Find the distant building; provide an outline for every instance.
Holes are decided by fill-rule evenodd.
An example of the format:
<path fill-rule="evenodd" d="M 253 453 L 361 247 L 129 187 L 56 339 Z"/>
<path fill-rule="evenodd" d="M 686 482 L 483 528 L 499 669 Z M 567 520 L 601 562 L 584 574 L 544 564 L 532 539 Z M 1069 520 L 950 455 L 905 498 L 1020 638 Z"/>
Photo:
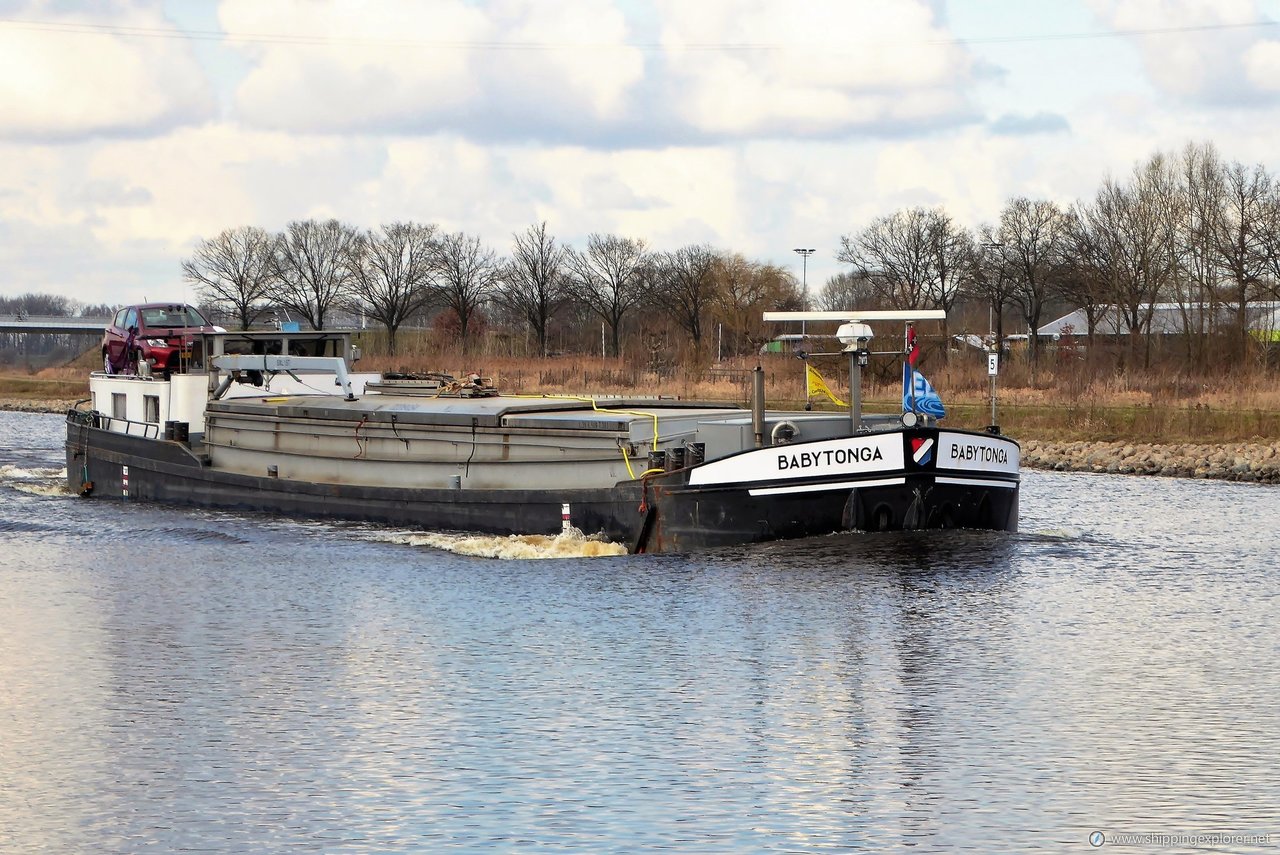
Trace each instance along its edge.
<path fill-rule="evenodd" d="M 1203 328 L 1234 328 L 1236 324 L 1236 309 L 1228 304 L 1218 304 L 1215 323 L 1203 316 L 1210 309 L 1204 304 L 1155 303 L 1152 308 L 1149 332 L 1153 335 L 1179 335 L 1198 332 Z M 1255 337 L 1263 341 L 1280 341 L 1280 301 L 1250 303 L 1247 307 L 1248 327 Z M 1089 331 L 1086 313 L 1083 309 L 1078 309 L 1037 328 L 1037 337 L 1056 341 L 1061 335 L 1087 336 Z M 1114 337 L 1129 335 L 1130 329 L 1123 313 L 1114 305 L 1101 307 L 1094 329 L 1095 336 Z"/>

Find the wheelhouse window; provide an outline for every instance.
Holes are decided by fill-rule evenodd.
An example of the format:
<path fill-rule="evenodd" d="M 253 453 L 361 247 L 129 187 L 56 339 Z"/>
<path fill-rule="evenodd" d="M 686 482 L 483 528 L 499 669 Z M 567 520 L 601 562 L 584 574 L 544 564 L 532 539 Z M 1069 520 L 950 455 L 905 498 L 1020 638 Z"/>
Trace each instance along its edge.
<path fill-rule="evenodd" d="M 112 393 L 112 417 L 118 419 L 127 419 L 127 396 L 123 393 Z"/>
<path fill-rule="evenodd" d="M 143 395 L 144 407 L 144 422 L 159 424 L 160 419 L 159 412 L 159 397 L 155 395 Z"/>
<path fill-rule="evenodd" d="M 204 318 L 197 310 L 189 306 L 176 305 L 172 306 L 145 308 L 141 310 L 143 325 L 148 328 L 171 327 L 194 327 L 207 326 L 208 322 Z"/>

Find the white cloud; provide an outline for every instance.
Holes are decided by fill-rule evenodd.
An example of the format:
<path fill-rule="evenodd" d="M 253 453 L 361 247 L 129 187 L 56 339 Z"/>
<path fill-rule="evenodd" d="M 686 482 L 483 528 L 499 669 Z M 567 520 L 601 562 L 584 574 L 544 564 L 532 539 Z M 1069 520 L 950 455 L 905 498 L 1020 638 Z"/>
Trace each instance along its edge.
<path fill-rule="evenodd" d="M 304 130 L 358 129 L 370 123 L 406 123 L 426 112 L 465 104 L 478 92 L 467 72 L 467 51 L 447 45 L 467 43 L 483 31 L 483 17 L 460 0 L 425 3 L 394 3 L 388 14 L 370 15 L 366 4 L 358 2 L 310 2 L 299 0 L 265 4 L 249 0 L 228 0 L 218 7 L 223 28 L 230 34 L 262 34 L 276 38 L 293 37 L 297 41 L 229 42 L 256 63 L 239 86 L 238 105 L 244 119 L 264 127 Z M 435 42 L 446 46 L 433 50 L 414 42 Z"/>
<path fill-rule="evenodd" d="M 220 21 L 235 33 L 269 35 L 266 41 L 196 47 L 221 93 L 242 85 L 227 117 L 166 130 L 165 121 L 206 110 L 208 95 L 181 40 L 75 36 L 133 51 L 138 65 L 99 70 L 99 78 L 131 92 L 132 103 L 89 104 L 77 81 L 51 81 L 50 100 L 64 96 L 62 141 L 0 138 L 0 291 L 40 290 L 94 302 L 187 296 L 177 265 L 198 239 L 239 224 L 279 229 L 290 219 L 334 216 L 364 228 L 402 218 L 475 234 L 501 253 L 510 250 L 511 234 L 545 218 L 556 237 L 579 246 L 591 231 L 642 238 L 660 250 L 700 241 L 798 269 L 792 246 L 816 247 L 808 272 L 811 289 L 835 272 L 839 237 L 902 205 L 940 205 L 965 226 L 993 220 L 1010 195 L 1044 197 L 1067 203 L 1092 194 L 1107 171 L 1123 176 L 1140 159 L 1194 140 L 1217 140 L 1225 158 L 1276 165 L 1270 137 L 1278 112 L 1263 100 L 1233 110 L 1205 109 L 1215 78 L 1176 51 L 1159 93 L 1148 84 L 1123 42 L 1107 40 L 1086 82 L 1036 43 L 959 46 L 923 2 L 811 1 L 799 12 L 762 0 L 640 4 L 601 0 L 536 5 L 530 0 L 382 3 L 225 0 Z M 1255 39 L 1229 69 L 1250 76 L 1252 94 L 1280 75 L 1280 48 Z M 1171 0 L 1129 0 L 1118 6 L 1112 26 L 1138 27 L 1144 15 L 1174 14 L 1169 26 L 1190 21 Z M 1027 95 L 974 122 L 968 93 L 983 86 Z M 20 111 L 0 115 L 0 126 L 49 135 L 58 122 Z M 1001 65 L 1003 78 L 979 83 L 983 63 Z M 1162 92 L 1190 93 L 1180 109 L 1169 109 Z M 996 130 L 1062 129 L 1024 137 Z"/>
<path fill-rule="evenodd" d="M 1266 40 L 1273 28 L 1247 26 L 1268 19 L 1254 0 L 1090 0 L 1090 5 L 1105 23 L 1117 30 L 1139 33 L 1132 38 L 1142 57 L 1147 76 L 1158 89 L 1179 99 L 1209 104 L 1233 104 L 1268 95 L 1276 86 L 1262 75 L 1278 42 Z M 1159 31 L 1184 28 L 1176 33 Z"/>
<path fill-rule="evenodd" d="M 510 250 L 511 234 L 545 218 L 557 238 L 578 245 L 593 231 L 644 239 L 663 251 L 699 241 L 783 264 L 793 263 L 792 245 L 820 248 L 810 265 L 811 284 L 839 270 L 833 259 L 839 237 L 900 206 L 943 204 L 957 220 L 970 226 L 995 217 L 1005 198 L 1016 193 L 1064 198 L 1092 191 L 1109 161 L 1122 172 L 1151 149 L 1141 127 L 1120 130 L 1100 116 L 1082 123 L 1088 155 L 1066 138 L 1031 147 L 1012 137 L 991 139 L 981 125 L 890 145 L 879 141 L 807 143 L 800 151 L 792 142 L 764 141 L 733 147 L 710 145 L 606 151 L 578 146 L 492 146 L 451 135 L 395 138 L 302 135 L 246 130 L 227 123 L 181 130 L 162 138 L 52 147 L 0 146 L 0 227 L 21 240 L 0 253 L 0 287 L 52 291 L 92 302 L 185 296 L 177 266 L 197 240 L 232 226 L 254 224 L 277 230 L 289 219 L 334 216 L 364 228 L 395 219 L 412 219 L 478 235 L 501 253 Z"/>
<path fill-rule="evenodd" d="M 247 0 L 227 0 L 221 7 L 221 22 L 230 33 L 290 34 L 309 43 L 243 42 L 240 49 L 256 63 L 238 90 L 240 108 L 247 121 L 266 127 L 310 131 L 408 130 L 427 133 L 456 128 L 488 129 L 492 136 L 520 137 L 541 125 L 567 125 L 616 120 L 625 114 L 625 92 L 642 74 L 641 52 L 625 45 L 626 24 L 619 10 L 606 0 L 587 0 L 550 4 L 524 0 L 502 0 L 482 7 L 459 0 L 405 0 L 380 5 L 376 16 L 361 0 L 332 0 L 322 3 L 299 0 L 268 4 Z"/>
<path fill-rule="evenodd" d="M 182 294 L 178 264 L 199 238 L 212 236 L 228 227 L 251 224 L 277 229 L 290 219 L 329 216 L 350 219 L 360 214 L 352 203 L 359 181 L 381 171 L 382 144 L 331 137 L 295 139 L 277 132 L 254 132 L 223 123 L 178 130 L 162 137 L 42 146 L 0 144 L 0 227 L 30 243 L 10 242 L 0 254 L 0 287 L 9 292 L 16 282 L 43 279 L 43 287 L 86 301 L 117 301 L 159 295 L 167 289 Z M 101 275 L 87 286 L 65 275 L 69 267 L 91 279 L 81 267 L 92 258 L 102 263 Z M 131 257 L 138 265 L 136 277 L 114 276 L 115 260 Z M 47 257 L 47 248 L 66 241 L 58 256 Z"/>
<path fill-rule="evenodd" d="M 698 186 L 713 191 L 707 198 L 721 200 L 720 184 L 708 185 L 708 175 L 717 168 L 723 173 L 726 160 L 717 152 L 703 152 L 700 159 L 682 152 L 626 151 L 608 152 L 574 146 L 483 146 L 451 135 L 431 138 L 403 138 L 389 143 L 384 171 L 361 184 L 362 197 L 367 201 L 362 218 L 371 223 L 403 217 L 438 223 L 444 230 L 476 233 L 505 253 L 513 233 L 545 218 L 561 239 L 580 238 L 593 231 L 620 233 L 652 240 L 656 236 L 642 229 L 669 218 L 698 197 Z"/>
<path fill-rule="evenodd" d="M 1280 92 L 1280 42 L 1268 41 L 1254 44 L 1246 51 L 1243 60 L 1249 82 L 1260 90 L 1266 92 Z"/>
<path fill-rule="evenodd" d="M 707 0 L 658 3 L 658 43 L 653 43 L 620 0 L 576 0 L 551 4 L 529 0 L 398 2 L 371 17 L 367 4 L 353 0 L 258 2 L 226 0 L 221 8 L 222 25 L 231 33 L 280 34 L 266 41 L 232 41 L 254 65 L 237 92 L 239 107 L 246 120 L 263 127 L 308 131 L 460 132 L 474 138 L 653 147 L 708 139 L 769 134 L 824 136 L 855 130 L 886 134 L 972 118 L 966 92 L 975 75 L 969 53 L 936 24 L 925 0 L 813 0 L 800 12 L 783 0 Z"/>
<path fill-rule="evenodd" d="M 629 29 L 619 9 L 606 0 L 548 3 L 535 0 L 502 0 L 490 7 L 490 19 L 504 38 L 514 42 L 554 46 L 523 57 L 485 57 L 483 74 L 493 94 L 509 94 L 538 103 L 556 104 L 581 112 L 587 117 L 614 121 L 624 117 L 629 89 L 641 80 L 644 71 L 641 51 L 627 44 Z M 493 73 L 493 67 L 513 59 L 521 60 L 512 70 Z"/>
<path fill-rule="evenodd" d="M 72 140 L 91 135 L 136 135 L 157 133 L 174 126 L 204 120 L 213 113 L 213 93 L 184 41 L 160 38 L 124 37 L 101 27 L 172 28 L 158 12 L 123 3 L 97 4 L 91 12 L 61 13 L 63 5 L 32 2 L 5 15 L 10 21 L 0 27 L 0 139 Z"/>
<path fill-rule="evenodd" d="M 896 129 L 958 120 L 969 112 L 965 91 L 975 71 L 969 55 L 935 22 L 929 5 L 911 0 L 889 3 L 872 0 L 814 0 L 800 7 L 775 0 L 664 0 L 660 5 L 672 108 L 691 126 L 709 133 L 819 135 L 856 130 L 893 133 Z M 708 42 L 721 47 L 706 50 Z"/>

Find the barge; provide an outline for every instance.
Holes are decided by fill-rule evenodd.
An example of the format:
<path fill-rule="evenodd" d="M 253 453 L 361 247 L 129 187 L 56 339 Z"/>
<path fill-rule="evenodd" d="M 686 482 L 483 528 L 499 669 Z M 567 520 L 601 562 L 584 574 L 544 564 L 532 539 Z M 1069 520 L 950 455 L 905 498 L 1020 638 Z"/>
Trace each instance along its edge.
<path fill-rule="evenodd" d="M 357 520 L 423 529 L 498 534 L 555 534 L 569 526 L 623 545 L 632 553 L 676 552 L 852 530 L 875 531 L 958 527 L 1016 531 L 1018 518 L 1019 445 L 993 427 L 983 431 L 944 428 L 907 396 L 902 414 L 863 414 L 859 378 L 867 359 L 871 321 L 935 319 L 937 312 L 769 313 L 769 320 L 842 320 L 852 380 L 849 412 L 771 411 L 763 403 L 763 371 L 755 369 L 751 407 L 670 399 L 500 394 L 475 376 L 458 383 L 451 378 L 371 377 L 349 372 L 350 342 L 348 333 L 200 333 L 182 371 L 160 376 L 93 373 L 89 406 L 68 412 L 66 448 L 68 489 L 89 497 L 306 517 Z"/>

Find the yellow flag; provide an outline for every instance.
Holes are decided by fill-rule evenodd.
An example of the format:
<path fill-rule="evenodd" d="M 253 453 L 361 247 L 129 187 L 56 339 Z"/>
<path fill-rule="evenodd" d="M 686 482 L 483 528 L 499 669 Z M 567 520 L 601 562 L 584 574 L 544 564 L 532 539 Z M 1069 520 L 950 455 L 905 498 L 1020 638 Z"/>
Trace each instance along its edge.
<path fill-rule="evenodd" d="M 826 384 L 823 379 L 815 369 L 806 362 L 807 390 L 807 394 L 811 396 L 820 395 L 824 395 L 835 404 L 841 407 L 847 407 L 848 404 L 836 397 Z"/>

